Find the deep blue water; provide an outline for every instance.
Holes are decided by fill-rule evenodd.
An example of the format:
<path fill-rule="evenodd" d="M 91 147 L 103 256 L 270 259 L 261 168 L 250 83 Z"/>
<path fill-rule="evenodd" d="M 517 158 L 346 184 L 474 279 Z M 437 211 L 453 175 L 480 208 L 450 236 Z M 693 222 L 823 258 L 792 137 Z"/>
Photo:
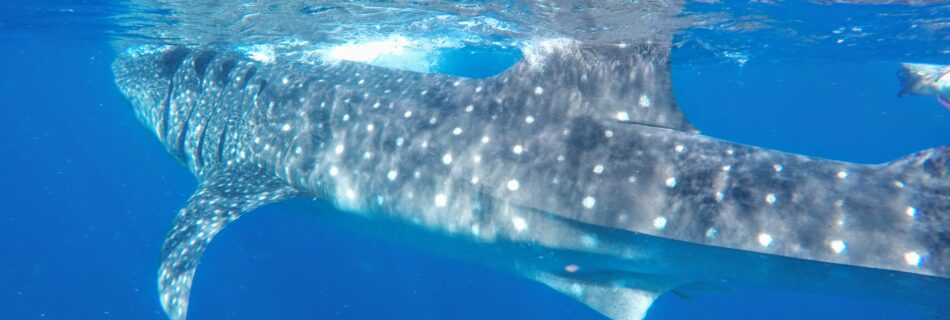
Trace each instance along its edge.
<path fill-rule="evenodd" d="M 196 186 L 194 180 L 135 119 L 127 103 L 114 86 L 109 66 L 114 53 L 103 37 L 70 40 L 36 35 L 0 38 L 0 254 L 0 319 L 162 319 L 155 281 L 160 247 L 175 214 Z M 191 298 L 190 319 L 601 319 L 597 313 L 543 286 L 508 274 L 430 255 L 321 224 L 309 213 L 285 204 L 262 208 L 231 225 L 214 242 L 201 261 Z M 708 135 L 755 145 L 834 159 L 871 163 L 887 161 L 926 148 L 950 144 L 950 111 L 940 107 L 931 96 L 895 98 L 897 61 L 865 63 L 858 60 L 756 64 L 674 65 L 674 86 L 679 102 L 692 122 Z M 669 294 L 658 301 L 649 315 L 654 319 L 839 319 L 848 318 L 881 319 L 915 318 L 907 309 L 885 302 L 801 293 L 740 289 L 730 292 L 692 292 L 690 301 Z"/>

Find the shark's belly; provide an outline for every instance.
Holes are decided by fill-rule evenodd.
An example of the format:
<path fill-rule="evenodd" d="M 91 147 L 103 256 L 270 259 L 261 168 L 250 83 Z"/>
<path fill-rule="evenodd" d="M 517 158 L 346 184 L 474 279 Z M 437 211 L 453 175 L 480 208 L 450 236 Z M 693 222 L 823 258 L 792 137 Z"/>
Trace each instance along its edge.
<path fill-rule="evenodd" d="M 481 221 L 480 228 L 493 230 L 490 237 L 476 230 L 449 229 L 439 225 L 428 225 L 422 221 L 404 219 L 414 214 L 385 214 L 360 211 L 326 210 L 327 201 L 308 202 L 307 206 L 316 206 L 323 222 L 434 254 L 510 272 L 546 283 L 550 279 L 565 279 L 569 283 L 599 283 L 612 286 L 662 286 L 670 284 L 703 290 L 727 290 L 731 287 L 751 287 L 829 293 L 915 304 L 940 305 L 940 299 L 950 293 L 950 280 L 915 274 L 798 259 L 674 240 L 624 230 L 601 227 L 510 204 L 495 205 L 483 210 L 493 218 Z"/>

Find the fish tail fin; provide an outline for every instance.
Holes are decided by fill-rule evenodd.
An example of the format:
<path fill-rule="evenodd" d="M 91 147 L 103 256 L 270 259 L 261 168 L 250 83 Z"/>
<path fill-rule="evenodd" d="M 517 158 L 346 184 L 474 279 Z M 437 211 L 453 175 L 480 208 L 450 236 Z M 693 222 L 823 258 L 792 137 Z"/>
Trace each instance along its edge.
<path fill-rule="evenodd" d="M 214 236 L 228 224 L 248 212 L 262 205 L 279 201 L 293 196 L 297 193 L 281 181 L 257 168 L 244 170 L 229 168 L 210 176 L 200 184 L 197 190 L 177 216 L 173 227 L 166 237 L 161 256 L 161 264 L 158 280 L 159 292 L 163 309 L 171 320 L 186 320 L 191 285 L 198 262 L 203 252 Z"/>

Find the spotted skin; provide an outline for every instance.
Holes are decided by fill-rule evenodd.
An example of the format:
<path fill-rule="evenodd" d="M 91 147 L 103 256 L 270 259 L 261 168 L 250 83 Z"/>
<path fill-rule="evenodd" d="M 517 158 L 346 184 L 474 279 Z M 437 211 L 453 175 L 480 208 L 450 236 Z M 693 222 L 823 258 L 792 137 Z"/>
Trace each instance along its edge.
<path fill-rule="evenodd" d="M 180 215 L 165 245 L 159 285 L 164 308 L 172 319 L 186 318 L 188 292 L 198 258 L 210 238 L 228 222 L 258 206 L 296 196 L 328 201 L 341 210 L 414 226 L 420 232 L 440 235 L 487 252 L 480 262 L 527 276 L 572 296 L 613 319 L 641 319 L 657 295 L 684 284 L 725 280 L 736 284 L 809 289 L 879 297 L 892 290 L 929 286 L 927 291 L 901 296 L 906 301 L 932 306 L 932 297 L 950 294 L 950 213 L 950 149 L 928 150 L 888 164 L 864 165 L 805 157 L 718 140 L 696 133 L 674 103 L 670 80 L 669 47 L 654 44 L 586 46 L 573 42 L 540 50 L 542 61 L 528 59 L 490 79 L 468 79 L 387 69 L 358 63 L 308 64 L 293 61 L 257 62 L 225 50 L 172 47 L 141 47 L 126 51 L 114 64 L 117 82 L 145 124 L 153 129 L 169 151 L 199 177 L 202 185 Z M 872 293 L 836 288 L 833 284 L 858 284 L 867 269 L 899 276 L 877 284 Z M 542 262 L 530 246 L 562 253 Z M 788 275 L 794 270 L 813 270 L 808 278 Z M 609 295 L 628 303 L 607 303 Z M 459 250 L 430 248 L 451 255 Z M 861 267 L 842 271 L 835 265 Z M 736 276 L 736 267 L 749 274 Z"/>
<path fill-rule="evenodd" d="M 221 171 L 205 180 L 178 215 L 162 249 L 163 258 L 158 281 L 161 292 L 161 302 L 172 319 L 184 318 L 186 313 L 190 289 L 196 266 L 201 255 L 212 238 L 229 223 L 236 220 L 243 214 L 263 204 L 287 199 L 297 195 L 297 191 L 287 186 L 258 168 L 242 168 L 242 170 Z M 239 177 L 233 174 L 240 172 Z"/>

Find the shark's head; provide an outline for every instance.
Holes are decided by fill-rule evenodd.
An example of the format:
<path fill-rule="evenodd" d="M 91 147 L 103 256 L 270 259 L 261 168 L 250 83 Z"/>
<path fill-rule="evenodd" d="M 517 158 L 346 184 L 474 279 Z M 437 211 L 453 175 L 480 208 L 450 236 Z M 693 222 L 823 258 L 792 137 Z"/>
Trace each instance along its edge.
<path fill-rule="evenodd" d="M 168 100 L 168 94 L 173 85 L 172 78 L 175 71 L 190 51 L 183 47 L 147 46 L 130 47 L 121 52 L 119 57 L 113 64 L 113 71 L 129 77 L 117 77 L 117 85 L 121 88 L 139 93 L 130 99 L 131 106 L 139 120 L 158 135 L 160 139 L 165 140 L 161 133 L 164 128 L 167 117 Z M 136 59 L 148 55 L 155 55 L 162 58 L 156 60 L 146 59 Z M 141 80 L 144 76 L 150 80 L 132 83 L 131 79 Z M 144 65 L 142 61 L 150 61 Z"/>
<path fill-rule="evenodd" d="M 145 45 L 126 49 L 113 64 L 117 84 L 130 98 L 131 105 L 139 120 L 151 130 L 173 156 L 196 173 L 200 173 L 202 168 L 215 161 L 223 145 L 226 125 L 218 122 L 223 117 L 214 117 L 210 111 L 222 110 L 216 99 L 222 99 L 221 90 L 228 86 L 246 86 L 248 78 L 257 71 L 255 67 L 248 65 L 239 65 L 235 56 L 208 49 L 199 50 L 178 46 Z M 187 67 L 187 72 L 178 72 Z M 213 91 L 218 94 L 206 94 Z"/>

